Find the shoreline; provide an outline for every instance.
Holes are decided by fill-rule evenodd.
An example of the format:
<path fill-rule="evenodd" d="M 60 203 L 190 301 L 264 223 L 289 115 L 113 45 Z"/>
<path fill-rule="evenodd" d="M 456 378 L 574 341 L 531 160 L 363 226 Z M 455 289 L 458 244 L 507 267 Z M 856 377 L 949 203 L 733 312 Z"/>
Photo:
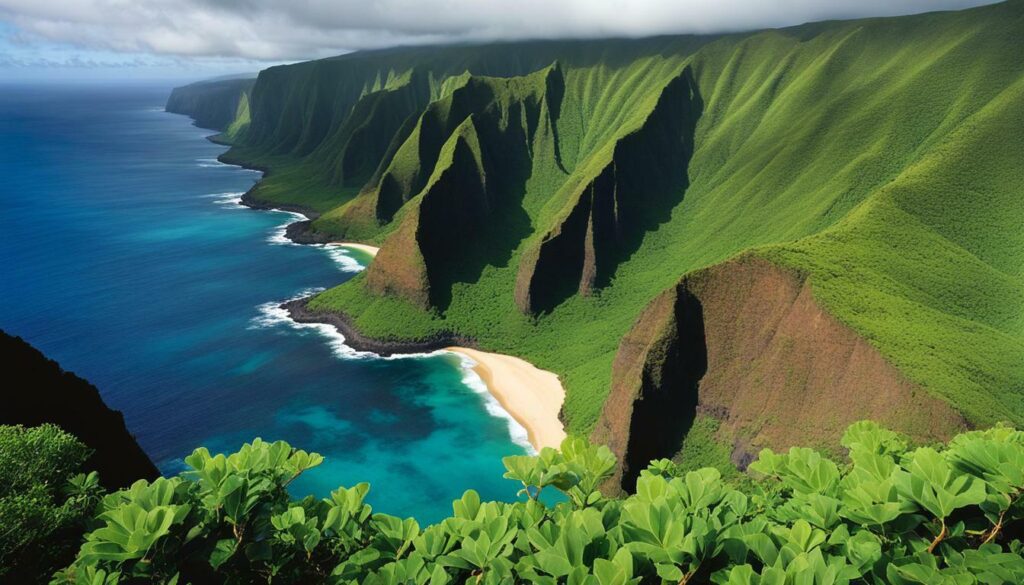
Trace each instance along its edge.
<path fill-rule="evenodd" d="M 540 369 L 525 360 L 512 356 L 486 352 L 466 347 L 450 346 L 444 350 L 469 358 L 474 362 L 473 369 L 483 381 L 490 393 L 507 413 L 527 431 L 529 442 L 538 452 L 545 447 L 558 449 L 566 436 L 563 424 L 559 417 L 565 394 L 558 376 L 552 372 Z"/>
<path fill-rule="evenodd" d="M 334 241 L 324 244 L 327 246 L 345 247 L 361 251 L 375 258 L 379 251 L 379 247 L 371 246 L 372 245 L 350 242 L 332 242 Z"/>
<path fill-rule="evenodd" d="M 345 339 L 344 343 L 355 350 L 372 352 L 382 357 L 404 354 L 446 351 L 473 361 L 472 369 L 482 380 L 488 392 L 511 418 L 526 430 L 529 442 L 537 452 L 546 447 L 558 448 L 566 435 L 560 416 L 565 397 L 565 391 L 558 376 L 515 356 L 485 352 L 477 349 L 475 340 L 449 332 L 442 332 L 423 340 L 411 341 L 394 341 L 374 339 L 359 332 L 349 318 L 343 314 L 315 312 L 308 308 L 309 297 L 289 301 L 280 305 L 294 322 L 332 325 Z M 362 243 L 333 241 L 322 235 L 311 232 L 312 221 L 321 215 L 303 206 L 281 205 L 259 200 L 254 195 L 259 182 L 268 175 L 270 169 L 227 158 L 223 154 L 217 157 L 220 162 L 262 172 L 261 178 L 241 196 L 240 204 L 254 209 L 287 211 L 304 215 L 307 219 L 288 224 L 284 236 L 296 244 L 315 244 L 356 249 L 375 257 L 380 248 Z"/>
<path fill-rule="evenodd" d="M 477 344 L 473 339 L 448 332 L 442 332 L 420 340 L 383 340 L 363 335 L 354 325 L 348 316 L 337 312 L 320 312 L 309 309 L 308 304 L 312 297 L 306 297 L 284 302 L 280 307 L 288 312 L 291 319 L 300 323 L 316 323 L 332 325 L 344 336 L 346 345 L 357 351 L 371 352 L 382 357 L 388 357 L 398 354 L 425 353 L 443 350 L 451 346 L 473 347 Z"/>
<path fill-rule="evenodd" d="M 300 214 L 308 218 L 299 223 L 309 225 L 321 215 L 319 213 L 306 206 L 274 203 L 255 198 L 255 192 L 260 182 L 270 175 L 270 169 L 264 165 L 249 164 L 244 161 L 227 156 L 228 150 L 216 157 L 217 161 L 223 164 L 239 167 L 246 170 L 261 172 L 260 178 L 242 194 L 240 204 L 250 208 L 259 210 L 284 211 Z M 218 145 L 232 147 L 231 143 L 215 139 L 220 134 L 214 134 L 205 138 L 209 141 Z M 320 242 L 304 242 L 293 239 L 294 243 L 322 243 Z M 285 234 L 291 239 L 290 234 Z"/>
<path fill-rule="evenodd" d="M 368 351 L 385 358 L 395 355 L 445 351 L 469 358 L 475 364 L 471 367 L 484 383 L 488 392 L 508 415 L 526 430 L 530 444 L 538 451 L 545 447 L 558 448 L 566 435 L 560 415 L 566 393 L 558 376 L 552 372 L 540 369 L 519 357 L 483 351 L 477 348 L 475 340 L 449 333 L 442 333 L 427 339 L 414 341 L 387 341 L 368 337 L 359 332 L 345 314 L 316 312 L 308 308 L 309 296 L 287 302 L 281 305 L 293 320 L 300 323 L 315 323 L 332 325 L 344 338 L 346 345 L 358 351 Z"/>

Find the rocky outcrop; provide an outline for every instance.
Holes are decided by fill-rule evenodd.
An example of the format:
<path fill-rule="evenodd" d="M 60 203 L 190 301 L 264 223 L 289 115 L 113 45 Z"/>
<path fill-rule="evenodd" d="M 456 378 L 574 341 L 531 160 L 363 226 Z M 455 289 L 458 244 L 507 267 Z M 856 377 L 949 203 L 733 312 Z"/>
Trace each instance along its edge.
<path fill-rule="evenodd" d="M 637 249 L 645 233 L 667 220 L 671 209 L 681 201 L 688 184 L 687 168 L 694 149 L 694 134 L 703 106 L 691 69 L 687 68 L 665 85 L 642 126 L 617 140 L 607 161 L 599 159 L 583 170 L 590 178 L 582 181 L 570 198 L 570 205 L 555 225 L 523 256 L 517 280 L 516 301 L 521 311 L 528 313 L 549 311 L 574 294 L 588 295 L 609 283 L 617 265 Z"/>
<path fill-rule="evenodd" d="M 865 339 L 831 315 L 815 299 L 810 281 L 802 274 L 750 255 L 689 274 L 650 303 L 621 343 L 614 361 L 611 391 L 592 439 L 609 445 L 624 464 L 617 482 L 628 490 L 649 459 L 674 456 L 697 412 L 720 419 L 718 438 L 733 445 L 733 462 L 743 468 L 761 448 L 783 449 L 795 445 L 837 445 L 842 432 L 852 422 L 868 418 L 920 440 L 945 439 L 966 427 L 964 419 L 955 409 L 908 380 Z"/>
<path fill-rule="evenodd" d="M 323 312 L 312 310 L 309 306 L 309 297 L 284 303 L 281 307 L 288 311 L 289 315 L 294 321 L 302 323 L 321 323 L 334 326 L 345 338 L 345 344 L 358 351 L 368 351 L 383 356 L 434 351 L 454 346 L 476 348 L 476 341 L 468 337 L 447 332 L 441 332 L 424 339 L 410 340 L 394 340 L 378 339 L 362 334 L 346 315 L 335 311 Z"/>
<path fill-rule="evenodd" d="M 325 244 L 334 240 L 331 237 L 313 229 L 311 220 L 302 220 L 290 224 L 286 227 L 285 236 L 293 242 L 300 244 Z"/>
<path fill-rule="evenodd" d="M 81 378 L 65 370 L 23 340 L 0 331 L 0 350 L 8 380 L 4 394 L 4 404 L 0 411 L 0 424 L 11 425 L 37 426 L 46 423 L 55 424 L 76 437 L 93 450 L 84 467 L 99 473 L 101 483 L 109 489 L 125 487 L 139 479 L 155 479 L 160 473 L 127 429 L 121 413 L 108 407 L 103 401 L 97 388 Z"/>

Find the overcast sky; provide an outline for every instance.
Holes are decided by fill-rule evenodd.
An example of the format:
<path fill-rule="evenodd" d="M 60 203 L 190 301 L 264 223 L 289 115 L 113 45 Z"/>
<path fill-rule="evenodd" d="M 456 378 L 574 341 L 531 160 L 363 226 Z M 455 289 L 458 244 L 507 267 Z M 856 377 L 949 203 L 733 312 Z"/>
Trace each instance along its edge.
<path fill-rule="evenodd" d="M 254 71 L 273 64 L 335 55 L 354 50 L 398 45 L 503 39 L 622 36 L 640 36 L 670 33 L 707 33 L 784 26 L 825 19 L 905 14 L 988 4 L 991 0 L 502 0 L 123 0 L 0 0 L 0 78 L 201 78 L 224 73 Z"/>

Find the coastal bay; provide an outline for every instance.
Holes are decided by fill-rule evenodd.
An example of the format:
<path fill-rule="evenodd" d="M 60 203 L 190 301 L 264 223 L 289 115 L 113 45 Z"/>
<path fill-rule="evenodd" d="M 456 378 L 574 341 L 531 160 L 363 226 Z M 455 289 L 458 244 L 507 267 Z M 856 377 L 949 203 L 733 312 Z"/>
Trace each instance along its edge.
<path fill-rule="evenodd" d="M 560 414 L 565 397 L 565 391 L 556 373 L 543 370 L 518 357 L 482 351 L 471 347 L 447 346 L 444 350 L 463 356 L 471 360 L 473 369 L 502 409 L 526 431 L 530 445 L 538 451 L 545 447 L 558 448 L 566 434 Z M 393 344 L 363 337 L 341 315 L 312 313 L 305 308 L 304 299 L 297 299 L 283 305 L 294 319 L 308 323 L 324 322 L 336 328 L 346 340 L 355 339 L 356 347 L 360 347 L 371 353 L 382 352 L 386 355 L 399 355 L 408 352 L 437 351 L 435 346 L 444 344 L 445 339 L 433 340 L 422 344 L 399 342 Z M 365 244 L 346 242 L 331 242 L 324 246 L 331 248 L 348 248 L 358 250 L 373 258 L 380 248 Z"/>

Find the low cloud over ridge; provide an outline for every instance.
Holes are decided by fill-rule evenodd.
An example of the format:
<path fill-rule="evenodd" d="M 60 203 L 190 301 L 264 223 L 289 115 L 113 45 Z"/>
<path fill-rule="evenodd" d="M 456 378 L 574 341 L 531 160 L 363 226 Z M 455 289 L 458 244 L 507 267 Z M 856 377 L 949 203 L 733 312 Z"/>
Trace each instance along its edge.
<path fill-rule="evenodd" d="M 292 2 L 265 0 L 0 0 L 0 19 L 13 30 L 7 42 L 29 46 L 38 42 L 60 43 L 83 49 L 194 58 L 234 58 L 268 61 L 311 59 L 355 50 L 409 44 L 537 38 L 640 36 L 673 33 L 710 33 L 792 25 L 814 20 L 905 14 L 988 4 L 992 0 L 507 0 L 500 2 L 488 0 L 300 0 Z"/>

